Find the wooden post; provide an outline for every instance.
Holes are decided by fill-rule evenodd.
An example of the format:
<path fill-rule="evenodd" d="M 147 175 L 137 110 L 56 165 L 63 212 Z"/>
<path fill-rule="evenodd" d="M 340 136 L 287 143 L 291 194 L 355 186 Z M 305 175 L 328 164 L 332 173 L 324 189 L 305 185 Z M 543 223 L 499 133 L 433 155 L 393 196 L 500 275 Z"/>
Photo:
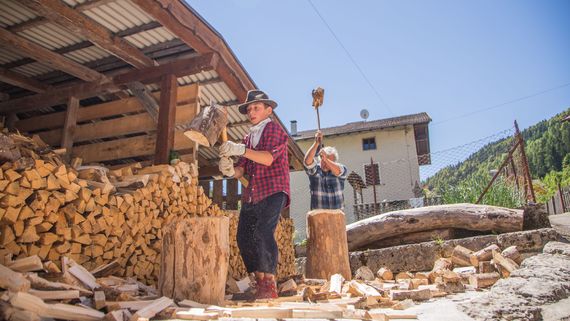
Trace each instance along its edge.
<path fill-rule="evenodd" d="M 311 210 L 307 215 L 307 228 L 308 238 L 307 249 L 306 278 L 316 278 L 329 280 L 332 275 L 339 273 L 347 280 L 351 280 L 351 274 L 348 254 L 348 250 L 345 215 L 341 210 L 323 210 Z"/>
<path fill-rule="evenodd" d="M 530 192 L 530 196 L 532 201 L 536 203 L 536 199 L 533 187 L 531 174 L 530 173 L 528 162 L 526 155 L 524 144 L 524 141 L 521 133 L 520 133 L 517 121 L 515 119 L 514 126 L 515 124 L 516 135 L 520 145 L 521 149 L 521 156 L 523 164 L 524 172 L 526 180 L 528 185 L 524 184 L 529 187 L 528 188 Z"/>
<path fill-rule="evenodd" d="M 74 138 L 76 127 L 77 117 L 79 105 L 79 100 L 75 97 L 71 97 L 68 101 L 66 114 L 64 123 L 62 136 L 61 143 L 61 147 L 66 149 L 65 158 L 69 160 L 71 155 Z"/>
<path fill-rule="evenodd" d="M 222 204 L 223 202 L 223 180 L 219 179 L 218 180 L 214 180 L 213 189 L 213 202 L 219 206 L 221 208 L 223 208 Z"/>
<path fill-rule="evenodd" d="M 154 163 L 157 164 L 167 164 L 169 160 L 169 154 L 174 145 L 174 131 L 177 97 L 177 81 L 175 75 L 170 74 L 163 77 L 161 85 L 160 104 L 157 132 Z"/>
<path fill-rule="evenodd" d="M 199 181 L 199 187 L 200 185 L 203 189 L 206 196 L 210 197 L 210 180 L 201 180 L 203 181 Z"/>
<path fill-rule="evenodd" d="M 226 279 L 228 271 L 229 255 L 229 219 L 225 217 L 195 217 L 177 221 L 174 221 L 166 226 L 162 247 L 160 272 L 158 287 L 160 294 L 176 300 L 183 300 L 187 299 L 206 304 L 212 304 L 217 305 L 223 303 L 224 299 Z"/>
<path fill-rule="evenodd" d="M 226 182 L 226 188 L 227 192 L 226 201 L 226 209 L 229 210 L 237 210 L 238 208 L 237 204 L 238 200 L 238 181 L 235 179 L 227 179 Z"/>

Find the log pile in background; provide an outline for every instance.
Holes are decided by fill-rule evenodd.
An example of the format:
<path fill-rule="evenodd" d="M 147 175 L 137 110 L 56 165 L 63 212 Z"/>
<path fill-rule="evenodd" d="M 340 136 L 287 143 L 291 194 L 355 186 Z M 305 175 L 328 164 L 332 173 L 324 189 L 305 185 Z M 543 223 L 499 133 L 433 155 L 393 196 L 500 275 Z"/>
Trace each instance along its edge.
<path fill-rule="evenodd" d="M 81 160 L 73 160 L 74 168 L 64 163 L 60 156 L 36 137 L 31 139 L 17 134 L 0 135 L 7 143 L 0 151 L 0 246 L 0 263 L 4 262 L 7 255 L 20 258 L 36 255 L 61 267 L 60 258 L 66 255 L 89 270 L 115 260 L 119 263 L 118 276 L 134 277 L 147 284 L 155 284 L 159 273 L 162 226 L 178 217 L 197 216 L 218 216 L 226 214 L 206 196 L 197 181 L 197 168 L 181 161 L 174 165 L 163 165 L 144 167 L 136 164 L 113 170 L 98 166 L 80 166 Z M 292 221 L 283 221 L 278 228 L 291 235 L 279 236 L 281 248 L 285 258 L 291 256 L 286 266 L 280 266 L 281 277 L 285 277 L 294 271 L 292 233 Z M 231 251 L 231 262 L 239 261 L 239 253 Z M 236 248 L 235 237 L 231 237 L 232 248 Z"/>
<path fill-rule="evenodd" d="M 296 273 L 295 266 L 295 258 L 293 242 L 294 224 L 293 220 L 289 218 L 285 218 L 281 217 L 276 228 L 275 234 L 275 238 L 277 242 L 279 253 L 279 257 L 276 276 L 279 279 L 284 279 L 293 275 Z M 228 275 L 237 280 L 243 278 L 248 274 L 240 255 L 236 240 L 239 215 L 239 211 L 226 211 L 226 215 L 230 218 L 230 258 Z"/>

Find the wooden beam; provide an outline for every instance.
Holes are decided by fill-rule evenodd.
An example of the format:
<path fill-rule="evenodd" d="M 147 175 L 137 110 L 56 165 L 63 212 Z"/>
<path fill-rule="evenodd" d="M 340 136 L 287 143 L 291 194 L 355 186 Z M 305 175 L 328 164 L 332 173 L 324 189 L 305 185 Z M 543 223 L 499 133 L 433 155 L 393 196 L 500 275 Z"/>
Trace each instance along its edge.
<path fill-rule="evenodd" d="M 222 208 L 223 198 L 223 180 L 219 179 L 220 180 L 214 180 L 213 187 L 214 188 L 213 193 L 213 202 L 219 206 L 221 208 Z"/>
<path fill-rule="evenodd" d="M 170 63 L 159 66 L 146 68 L 141 70 L 135 70 L 118 75 L 112 78 L 110 82 L 101 84 L 97 82 L 87 83 L 71 86 L 61 87 L 57 87 L 45 93 L 20 98 L 0 103 L 0 114 L 12 112 L 25 112 L 59 104 L 65 102 L 69 97 L 74 96 L 80 99 L 92 97 L 102 92 L 130 82 L 136 81 L 149 82 L 149 80 L 160 80 L 161 77 L 168 74 L 173 74 L 180 77 L 214 69 L 218 60 L 214 54 L 208 52 L 208 54 L 177 60 Z"/>
<path fill-rule="evenodd" d="M 60 0 L 21 0 L 20 3 L 39 14 L 45 17 L 52 22 L 65 28 L 75 34 L 80 35 L 105 50 L 137 68 L 141 68 L 153 66 L 156 64 L 153 60 L 147 57 L 138 49 L 122 38 L 114 36 L 108 29 L 91 19 L 77 11 L 69 7 Z"/>
<path fill-rule="evenodd" d="M 171 74 L 177 77 L 181 77 L 187 75 L 209 70 L 216 69 L 219 61 L 219 55 L 212 53 L 207 53 L 202 55 L 197 55 L 194 57 L 174 61 L 170 63 L 159 66 L 140 69 L 118 75 L 113 78 L 115 84 L 125 84 L 137 81 L 144 83 L 155 83 L 161 81 L 163 76 Z"/>
<path fill-rule="evenodd" d="M 94 82 L 101 82 L 107 79 L 105 76 L 76 62 L 35 43 L 12 33 L 0 27 L 0 39 L 5 45 L 10 46 L 15 50 L 55 69 L 61 70 L 83 80 Z"/>
<path fill-rule="evenodd" d="M 80 108 L 79 111 L 77 121 L 84 122 L 119 115 L 141 113 L 144 109 L 139 100 L 135 97 L 126 98 Z M 55 128 L 56 132 L 63 125 L 66 112 L 57 112 L 24 119 L 17 122 L 15 127 L 22 132 L 36 131 Z M 185 85 L 187 86 L 178 87 L 178 101 L 176 123 L 183 123 L 194 117 L 196 112 L 185 111 L 197 103 L 198 84 Z M 80 141 L 84 138 L 83 128 L 96 131 L 98 124 L 110 121 L 106 120 L 78 126 L 76 133 L 76 141 Z M 57 143 L 61 138 L 61 132 L 51 134 L 48 130 L 48 136 L 54 136 Z M 157 128 L 154 123 L 152 128 L 143 127 L 141 131 L 147 131 Z M 155 98 L 160 96 L 160 92 L 155 92 L 151 94 Z M 108 127 L 112 127 L 121 125 L 116 123 L 109 123 Z M 113 132 L 122 133 L 110 128 L 107 131 L 111 134 Z M 121 126 L 132 128 L 130 125 L 125 124 Z M 123 119 L 130 123 L 130 119 Z M 111 136 L 104 136 L 98 138 L 109 137 Z M 133 117 L 138 115 L 136 115 L 126 117 Z"/>
<path fill-rule="evenodd" d="M 121 31 L 115 34 L 115 36 L 120 37 L 124 37 L 132 35 L 141 32 L 162 27 L 159 23 L 153 21 L 148 23 L 138 26 Z M 53 51 L 59 54 L 63 54 L 93 46 L 93 44 L 89 41 L 84 41 L 60 48 Z M 1 66 L 7 69 L 10 69 L 35 62 L 35 60 L 28 58 L 23 58 L 3 65 Z M 95 66 L 99 66 L 102 59 L 100 59 L 84 64 L 87 66 L 96 69 L 90 66 L 91 64 L 95 64 Z M 15 33 L 22 30 L 14 30 L 11 26 L 7 29 Z M 40 17 L 42 24 L 43 24 L 48 20 Z M 143 49 L 143 52 L 150 48 L 155 46 L 151 46 Z M 12 27 L 16 27 L 20 25 L 16 25 Z M 21 24 L 27 24 L 25 22 Z M 169 43 L 170 41 L 164 42 Z"/>
<path fill-rule="evenodd" d="M 127 158 L 147 156 L 152 156 L 155 152 L 156 134 L 151 134 L 97 143 L 78 146 L 74 147 L 72 157 L 81 157 L 84 163 L 101 162 Z M 193 148 L 192 142 L 181 132 L 175 132 L 174 137 L 174 150 L 188 150 Z"/>
<path fill-rule="evenodd" d="M 157 130 L 157 123 L 146 113 L 139 113 L 139 114 L 79 125 L 75 128 L 74 141 L 76 143 L 100 139 L 133 134 L 151 132 Z M 194 105 L 187 105 L 185 106 L 178 106 L 176 109 L 176 119 L 175 124 L 185 124 L 192 120 L 196 114 Z M 51 130 L 37 133 L 46 144 L 53 146 L 58 146 L 61 141 L 63 131 L 59 128 Z"/>
<path fill-rule="evenodd" d="M 202 178 L 207 178 L 215 176 L 219 176 L 222 175 L 217 165 L 213 165 L 215 166 L 201 166 L 198 171 L 199 173 L 199 177 Z"/>
<path fill-rule="evenodd" d="M 256 88 L 254 83 L 229 48 L 223 39 L 207 24 L 203 20 L 180 1 L 164 0 L 153 1 L 141 0 L 131 0 L 136 4 L 144 11 L 151 16 L 174 34 L 199 53 L 203 54 L 207 52 L 217 52 L 220 56 L 220 63 L 216 70 L 220 76 L 237 97 L 239 101 L 244 101 L 248 90 Z"/>
<path fill-rule="evenodd" d="M 176 113 L 176 105 L 177 81 L 176 76 L 171 74 L 163 77 L 161 88 L 160 105 L 157 132 L 157 136 L 154 163 L 157 164 L 168 164 L 170 151 L 173 149 L 174 143 L 174 128 Z"/>
<path fill-rule="evenodd" d="M 9 100 L 10 99 L 10 95 L 6 93 L 0 92 L 0 102 Z"/>
<path fill-rule="evenodd" d="M 17 73 L 0 67 L 0 81 L 7 83 L 11 85 L 26 89 L 30 91 L 38 93 L 42 93 L 52 88 L 51 86 L 47 85 L 35 80 L 36 79 L 29 78 Z"/>
<path fill-rule="evenodd" d="M 158 116 L 159 106 L 157 100 L 151 94 L 144 84 L 137 82 L 127 84 L 127 86 L 134 96 L 140 101 L 142 105 L 146 110 L 156 125 L 158 122 Z"/>
<path fill-rule="evenodd" d="M 71 97 L 68 102 L 65 120 L 62 132 L 61 147 L 66 149 L 66 157 L 69 161 L 73 145 L 75 132 L 76 129 L 77 117 L 79 106 L 79 100 L 75 97 Z"/>

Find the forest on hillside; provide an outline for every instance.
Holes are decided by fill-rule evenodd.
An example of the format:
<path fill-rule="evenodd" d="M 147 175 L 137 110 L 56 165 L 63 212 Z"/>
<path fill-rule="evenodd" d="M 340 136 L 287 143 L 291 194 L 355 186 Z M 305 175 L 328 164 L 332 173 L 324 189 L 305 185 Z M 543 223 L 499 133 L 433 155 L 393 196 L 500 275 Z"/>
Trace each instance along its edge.
<path fill-rule="evenodd" d="M 570 185 L 570 122 L 562 120 L 570 114 L 570 108 L 555 116 L 524 129 L 521 133 L 525 142 L 525 149 L 538 201 L 543 202 L 553 195 L 559 182 L 564 186 Z M 506 157 L 515 140 L 511 136 L 488 144 L 470 156 L 463 162 L 443 168 L 424 182 L 426 194 L 443 196 L 445 203 L 469 202 L 474 203 L 492 177 L 493 170 L 497 169 Z M 513 207 L 521 206 L 524 200 L 518 191 L 512 185 L 502 184 L 498 181 L 481 202 L 485 204 Z"/>

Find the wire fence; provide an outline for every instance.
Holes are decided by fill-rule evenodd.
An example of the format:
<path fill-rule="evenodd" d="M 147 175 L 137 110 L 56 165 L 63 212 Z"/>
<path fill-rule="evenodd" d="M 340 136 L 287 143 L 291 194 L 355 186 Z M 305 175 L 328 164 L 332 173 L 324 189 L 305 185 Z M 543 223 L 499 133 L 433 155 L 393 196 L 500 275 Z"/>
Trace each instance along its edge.
<path fill-rule="evenodd" d="M 382 153 L 382 149 L 370 161 L 346 164 L 350 174 L 345 189 L 345 212 L 348 224 L 368 217 L 391 211 L 442 204 L 464 203 L 476 203 L 509 207 L 520 207 L 531 199 L 530 190 L 530 183 L 526 172 L 528 168 L 524 160 L 521 139 L 517 134 L 517 129 L 513 127 L 498 132 L 487 137 L 458 146 L 424 155 L 417 156 L 412 153 L 404 153 L 401 157 L 391 159 Z M 292 217 L 298 211 L 302 213 L 306 212 L 307 203 L 298 210 L 300 200 L 311 198 L 305 173 L 297 173 L 292 176 L 292 197 L 293 203 Z M 304 219 L 297 219 L 296 225 L 299 238 L 304 236 Z M 344 151 L 339 150 L 341 157 Z"/>

